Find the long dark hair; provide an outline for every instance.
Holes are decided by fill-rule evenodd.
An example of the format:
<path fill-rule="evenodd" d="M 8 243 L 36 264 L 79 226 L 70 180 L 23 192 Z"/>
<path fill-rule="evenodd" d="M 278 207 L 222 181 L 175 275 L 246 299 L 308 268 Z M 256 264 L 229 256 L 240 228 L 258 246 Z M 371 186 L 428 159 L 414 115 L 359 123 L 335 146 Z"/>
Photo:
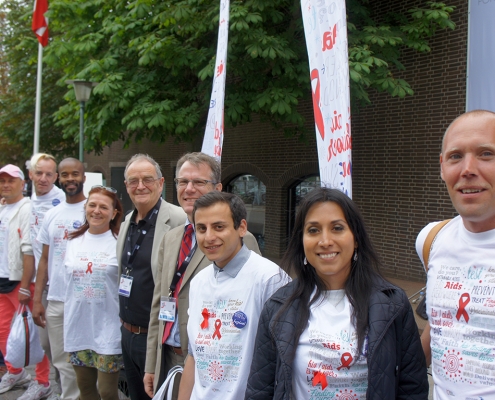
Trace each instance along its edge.
<path fill-rule="evenodd" d="M 300 308 L 300 313 L 295 328 L 295 343 L 299 342 L 299 337 L 306 327 L 310 314 L 310 306 L 321 298 L 323 292 L 327 289 L 325 284 L 318 276 L 313 266 L 304 264 L 305 254 L 303 244 L 303 236 L 305 220 L 310 209 L 316 204 L 326 202 L 333 202 L 340 206 L 357 245 L 358 256 L 356 261 L 352 260 L 350 273 L 344 287 L 345 293 L 353 307 L 353 320 L 358 336 L 358 348 L 361 352 L 368 328 L 368 307 L 374 281 L 381 276 L 379 269 L 380 265 L 379 257 L 374 249 L 366 230 L 364 220 L 359 210 L 352 200 L 338 189 L 316 188 L 306 195 L 301 202 L 297 213 L 293 232 L 286 251 L 281 261 L 280 267 L 290 273 L 294 271 L 298 278 L 295 283 L 295 290 L 280 309 L 275 318 L 279 319 L 295 300 L 299 299 L 302 305 L 308 305 Z M 311 299 L 311 294 L 316 287 L 316 295 Z"/>
<path fill-rule="evenodd" d="M 112 199 L 113 207 L 117 212 L 114 218 L 110 222 L 109 226 L 112 233 L 115 238 L 117 238 L 120 229 L 122 214 L 123 216 L 123 208 L 121 203 L 116 193 L 102 186 L 94 186 L 90 191 L 88 197 L 88 202 L 92 194 L 102 194 Z M 89 225 L 86 219 L 84 223 L 80 228 L 73 232 L 69 234 L 69 240 L 73 239 L 83 235 L 89 229 Z"/>

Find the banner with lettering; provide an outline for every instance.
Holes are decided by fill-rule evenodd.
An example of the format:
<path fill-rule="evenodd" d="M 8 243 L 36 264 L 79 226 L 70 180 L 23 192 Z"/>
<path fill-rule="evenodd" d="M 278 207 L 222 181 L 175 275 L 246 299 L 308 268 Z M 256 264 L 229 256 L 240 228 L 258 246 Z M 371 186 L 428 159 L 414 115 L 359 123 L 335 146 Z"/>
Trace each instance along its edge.
<path fill-rule="evenodd" d="M 318 154 L 320 173 L 321 186 L 338 188 L 352 198 L 352 181 L 350 104 L 347 32 L 345 0 L 301 0 L 301 4 L 305 35 L 308 52 Z"/>
<path fill-rule="evenodd" d="M 481 109 L 489 110 L 495 112 L 495 79 L 493 79 L 493 67 L 495 64 L 495 1 L 491 0 L 469 0 L 468 34 L 467 97 L 466 111 Z"/>
<path fill-rule="evenodd" d="M 224 106 L 227 56 L 230 0 L 221 0 L 218 38 L 217 49 L 212 91 L 208 115 L 202 149 L 203 152 L 214 157 L 220 162 L 222 153 L 224 130 Z"/>

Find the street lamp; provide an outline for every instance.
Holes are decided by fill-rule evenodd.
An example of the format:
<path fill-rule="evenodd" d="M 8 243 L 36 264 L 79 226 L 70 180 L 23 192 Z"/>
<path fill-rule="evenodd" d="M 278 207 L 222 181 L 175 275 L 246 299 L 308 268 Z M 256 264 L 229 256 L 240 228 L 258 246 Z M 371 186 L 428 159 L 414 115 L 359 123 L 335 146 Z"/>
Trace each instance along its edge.
<path fill-rule="evenodd" d="M 96 86 L 99 83 L 89 81 L 79 80 L 66 80 L 65 83 L 68 84 L 73 84 L 75 93 L 76 100 L 80 103 L 80 126 L 79 149 L 79 160 L 83 163 L 83 156 L 84 134 L 84 113 L 85 103 L 89 100 L 92 88 Z"/>

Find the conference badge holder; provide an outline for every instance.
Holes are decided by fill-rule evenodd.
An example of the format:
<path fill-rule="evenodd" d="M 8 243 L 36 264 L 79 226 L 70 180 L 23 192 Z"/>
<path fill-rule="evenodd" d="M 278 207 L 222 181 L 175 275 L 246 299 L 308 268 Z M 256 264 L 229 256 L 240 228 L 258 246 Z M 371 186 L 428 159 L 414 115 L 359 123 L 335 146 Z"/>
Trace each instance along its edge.
<path fill-rule="evenodd" d="M 126 297 L 130 297 L 131 290 L 133 281 L 133 277 L 128 275 L 122 274 L 121 276 L 118 293 L 122 296 Z"/>
<path fill-rule="evenodd" d="M 176 299 L 173 297 L 161 296 L 160 308 L 159 315 L 159 320 L 167 322 L 173 322 L 175 321 L 176 309 Z"/>

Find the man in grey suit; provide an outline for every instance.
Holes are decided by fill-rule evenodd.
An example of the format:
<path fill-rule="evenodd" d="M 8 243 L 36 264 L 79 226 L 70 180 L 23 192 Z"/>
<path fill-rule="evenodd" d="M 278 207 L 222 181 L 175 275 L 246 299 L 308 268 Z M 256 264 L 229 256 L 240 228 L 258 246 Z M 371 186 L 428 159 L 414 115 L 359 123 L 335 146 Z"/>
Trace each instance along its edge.
<path fill-rule="evenodd" d="M 160 263 L 159 252 L 160 244 L 166 232 L 178 226 L 182 228 L 187 216 L 182 209 L 161 199 L 164 181 L 158 164 L 150 156 L 143 154 L 136 154 L 128 161 L 124 174 L 127 191 L 135 207 L 134 211 L 127 216 L 121 227 L 117 243 L 117 255 L 119 267 L 119 296 L 122 339 L 122 351 L 129 393 L 132 400 L 144 400 L 149 398 L 145 392 L 142 383 L 144 377 L 148 326 L 154 287 Z"/>
<path fill-rule="evenodd" d="M 183 242 L 189 229 L 188 225 L 192 224 L 192 214 L 195 201 L 203 195 L 214 190 L 221 191 L 221 166 L 214 158 L 203 153 L 188 153 L 179 159 L 176 170 L 176 181 L 178 201 L 187 215 L 186 226 L 177 227 L 166 234 L 160 247 L 159 258 L 161 262 L 157 274 L 149 323 L 144 385 L 147 394 L 152 397 L 155 391 L 164 381 L 170 368 L 176 365 L 184 366 L 184 361 L 188 351 L 188 339 L 187 330 L 190 282 L 193 277 L 211 263 L 196 245 L 195 233 L 192 229 L 192 240 L 187 247 L 192 249 L 186 255 L 184 262 L 186 266 L 179 281 L 175 282 L 174 278 L 181 269 L 181 265 L 184 258 L 181 254 L 184 248 Z M 160 310 L 167 298 L 175 298 L 177 305 L 173 322 L 166 322 Z M 260 254 L 259 248 L 253 235 L 247 232 L 244 242 L 248 248 Z M 178 391 L 178 381 L 175 382 L 174 399 Z"/>

